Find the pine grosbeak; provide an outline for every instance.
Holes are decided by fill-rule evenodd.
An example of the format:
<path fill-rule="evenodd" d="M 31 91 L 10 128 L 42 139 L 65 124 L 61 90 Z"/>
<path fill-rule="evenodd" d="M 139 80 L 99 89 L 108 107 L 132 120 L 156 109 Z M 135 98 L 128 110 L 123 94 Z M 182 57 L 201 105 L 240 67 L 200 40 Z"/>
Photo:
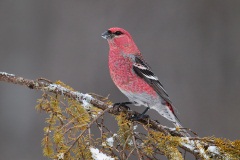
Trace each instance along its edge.
<path fill-rule="evenodd" d="M 157 76 L 153 73 L 149 65 L 145 61 L 142 56 L 138 48 L 134 42 L 130 34 L 125 30 L 121 28 L 114 27 L 109 29 L 101 35 L 102 37 L 107 40 L 110 48 L 109 53 L 109 68 L 111 77 L 116 86 L 120 89 L 120 91 L 128 97 L 129 101 L 138 106 L 141 105 L 146 106 L 147 108 L 144 113 L 150 108 L 155 110 L 161 115 L 167 119 L 173 122 L 175 126 L 182 128 L 181 124 L 175 114 L 170 100 L 168 95 L 162 85 L 159 81 Z"/>

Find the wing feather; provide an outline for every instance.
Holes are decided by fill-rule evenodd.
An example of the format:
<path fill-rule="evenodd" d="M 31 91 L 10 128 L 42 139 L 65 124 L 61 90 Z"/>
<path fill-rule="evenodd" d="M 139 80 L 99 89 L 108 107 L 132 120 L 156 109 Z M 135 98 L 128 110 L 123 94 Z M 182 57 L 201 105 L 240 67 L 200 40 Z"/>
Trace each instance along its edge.
<path fill-rule="evenodd" d="M 135 59 L 135 63 L 133 65 L 133 69 L 136 74 L 140 77 L 144 79 L 149 85 L 153 87 L 153 88 L 158 94 L 160 96 L 166 101 L 170 104 L 171 104 L 171 102 L 168 95 L 165 90 L 163 86 L 158 79 L 158 78 L 152 71 L 150 66 L 140 57 L 136 56 Z"/>

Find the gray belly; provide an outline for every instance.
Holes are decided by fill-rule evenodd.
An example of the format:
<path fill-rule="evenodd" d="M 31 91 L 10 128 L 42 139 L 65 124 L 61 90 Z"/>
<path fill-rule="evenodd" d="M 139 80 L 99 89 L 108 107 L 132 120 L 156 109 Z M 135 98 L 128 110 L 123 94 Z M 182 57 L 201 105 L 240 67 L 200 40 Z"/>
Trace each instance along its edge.
<path fill-rule="evenodd" d="M 135 93 L 127 92 L 123 90 L 120 89 L 121 92 L 128 97 L 129 101 L 134 102 L 135 102 L 135 105 L 138 106 L 142 105 L 146 107 L 150 107 L 150 108 L 156 105 L 157 104 L 161 103 L 160 97 L 156 98 L 157 97 L 153 97 L 146 93 Z"/>

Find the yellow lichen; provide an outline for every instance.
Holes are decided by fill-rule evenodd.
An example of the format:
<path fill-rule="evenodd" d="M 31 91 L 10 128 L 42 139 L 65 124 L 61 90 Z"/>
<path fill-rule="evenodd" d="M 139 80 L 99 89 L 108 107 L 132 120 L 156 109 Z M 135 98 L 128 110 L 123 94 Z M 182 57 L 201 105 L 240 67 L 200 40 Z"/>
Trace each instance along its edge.
<path fill-rule="evenodd" d="M 163 152 L 166 157 L 170 160 L 182 160 L 183 158 L 177 147 L 178 147 L 181 141 L 180 137 L 176 137 L 170 136 L 171 135 L 166 136 L 162 133 L 151 130 L 149 133 L 148 139 L 151 143 L 152 144 L 156 144 L 156 147 L 162 152 Z"/>
<path fill-rule="evenodd" d="M 233 141 L 233 142 L 227 139 L 215 138 L 214 137 L 215 144 L 220 148 L 220 152 L 221 152 L 227 156 L 225 157 L 227 157 L 234 160 L 239 160 L 240 158 L 240 142 L 239 140 Z"/>
<path fill-rule="evenodd" d="M 119 127 L 118 134 L 120 138 L 121 144 L 125 146 L 123 147 L 127 149 L 129 147 L 129 143 L 131 140 L 132 133 L 131 131 L 132 123 L 128 120 L 126 118 L 126 114 L 123 113 L 123 112 L 119 112 L 121 113 L 117 116 L 116 117 L 117 122 Z"/>
<path fill-rule="evenodd" d="M 152 130 L 150 124 L 142 127 L 146 132 L 136 132 L 141 129 L 135 129 L 136 122 L 133 122 L 126 119 L 126 113 L 119 112 L 119 115 L 115 116 L 118 126 L 118 131 L 117 133 L 110 130 L 106 125 L 103 117 L 101 116 L 96 120 L 95 118 L 103 111 L 93 106 L 92 106 L 87 109 L 79 102 L 73 99 L 67 98 L 57 94 L 44 92 L 41 98 L 37 100 L 36 110 L 43 111 L 49 115 L 45 120 L 46 124 L 44 128 L 44 136 L 42 140 L 43 151 L 43 155 L 51 159 L 92 159 L 90 149 L 89 151 L 90 146 L 94 146 L 108 155 L 112 157 L 118 157 L 121 159 L 133 159 L 134 156 L 138 158 L 143 157 L 146 159 L 155 159 L 160 155 L 165 155 L 170 160 L 182 160 L 183 158 L 178 148 L 182 141 L 181 137 L 176 137 L 169 135 L 167 136 L 160 132 Z M 200 140 L 204 142 L 200 144 L 204 155 L 214 156 L 213 153 L 205 150 L 205 143 L 208 143 L 216 145 L 221 153 L 220 158 L 226 158 L 235 160 L 240 159 L 240 140 L 233 141 L 212 137 L 207 137 Z M 60 81 L 55 83 L 72 91 L 74 91 L 74 89 Z M 98 96 L 101 100 L 110 105 L 112 104 L 107 98 Z M 114 138 L 113 146 L 110 146 L 107 141 L 108 138 Z M 199 146 L 195 145 L 196 149 L 199 149 Z M 203 157 L 201 153 L 199 157 Z M 94 130 L 92 129 L 94 123 Z M 98 95 L 92 95 L 96 97 Z M 140 122 L 138 125 L 141 126 Z"/>
<path fill-rule="evenodd" d="M 36 108 L 39 111 L 44 111 L 49 114 L 45 121 L 47 125 L 44 129 L 44 137 L 42 141 L 43 151 L 43 155 L 52 159 L 56 159 L 60 155 L 64 155 L 64 159 L 73 159 L 78 158 L 82 159 L 89 158 L 90 152 L 84 152 L 84 154 L 78 154 L 74 155 L 75 158 L 72 157 L 71 152 L 80 153 L 85 149 L 89 147 L 88 142 L 89 141 L 86 135 L 83 135 L 82 138 L 77 140 L 77 136 L 84 130 L 87 129 L 87 125 L 91 120 L 91 116 L 88 111 L 85 110 L 81 103 L 69 98 L 64 98 L 59 95 L 55 94 L 48 94 L 44 93 L 41 99 L 38 98 Z M 56 84 L 60 85 L 70 90 L 74 90 L 69 86 L 65 85 L 63 82 L 57 81 Z M 75 145 L 70 152 L 68 152 L 69 146 L 72 144 L 68 142 L 73 142 L 78 141 Z M 99 112 L 99 110 L 92 109 L 96 112 Z"/>

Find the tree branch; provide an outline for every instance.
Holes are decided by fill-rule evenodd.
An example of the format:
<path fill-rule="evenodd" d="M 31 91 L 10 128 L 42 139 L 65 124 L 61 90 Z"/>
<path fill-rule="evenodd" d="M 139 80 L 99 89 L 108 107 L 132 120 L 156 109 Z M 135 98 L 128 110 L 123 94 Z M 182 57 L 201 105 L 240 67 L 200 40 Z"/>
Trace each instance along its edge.
<path fill-rule="evenodd" d="M 86 105 L 90 104 L 100 109 L 101 109 L 103 114 L 105 110 L 109 113 L 113 115 L 119 115 L 119 110 L 110 105 L 107 104 L 98 97 L 94 97 L 88 94 L 84 94 L 76 91 L 72 91 L 57 84 L 52 83 L 45 79 L 36 80 L 32 80 L 6 73 L 7 72 L 0 72 L 0 81 L 25 86 L 31 89 L 39 90 L 43 91 L 50 92 L 64 96 L 75 100 L 81 103 Z M 212 157 L 224 157 L 225 159 L 229 159 L 227 156 L 220 152 L 221 148 L 217 147 L 214 141 L 205 141 L 207 140 L 202 138 L 196 137 L 193 138 L 189 137 L 184 137 L 184 135 L 176 129 L 167 127 L 160 124 L 156 121 L 149 118 L 147 119 L 142 119 L 135 121 L 148 127 L 153 130 L 161 132 L 165 135 L 169 135 L 173 136 L 182 137 L 182 140 L 179 147 L 188 152 L 192 153 L 195 157 L 205 159 L 209 159 Z M 127 109 L 123 107 L 120 107 L 120 110 L 125 112 L 129 119 L 134 116 L 140 114 L 138 113 Z"/>

